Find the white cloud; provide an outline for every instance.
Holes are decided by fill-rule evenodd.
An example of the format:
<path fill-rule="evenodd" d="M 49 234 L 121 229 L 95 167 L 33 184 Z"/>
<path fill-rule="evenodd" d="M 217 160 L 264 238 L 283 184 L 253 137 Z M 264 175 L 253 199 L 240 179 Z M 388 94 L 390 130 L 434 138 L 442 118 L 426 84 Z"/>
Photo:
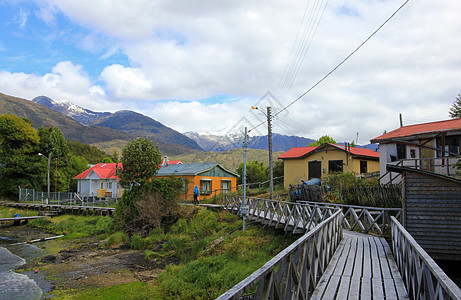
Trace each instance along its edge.
<path fill-rule="evenodd" d="M 110 104 L 105 96 L 105 92 L 100 86 L 92 84 L 91 80 L 87 76 L 80 65 L 75 65 L 68 61 L 58 63 L 53 69 L 51 73 L 47 73 L 42 76 L 34 74 L 27 74 L 19 72 L 13 73 L 2 71 L 0 73 L 0 85 L 2 88 L 2 93 L 24 98 L 30 100 L 37 96 L 44 95 L 56 100 L 68 100 L 76 104 L 93 110 L 104 111 L 113 111 L 123 107 L 116 103 Z"/>
<path fill-rule="evenodd" d="M 101 78 L 107 83 L 107 89 L 113 96 L 118 98 L 139 99 L 149 97 L 149 93 L 151 90 L 151 84 L 140 69 L 124 67 L 120 65 L 112 65 L 105 68 L 101 74 Z"/>
<path fill-rule="evenodd" d="M 306 91 L 360 44 L 401 5 L 404 1 L 364 1 L 358 0 L 329 2 L 317 29 L 305 57 L 295 50 L 291 57 L 298 55 L 299 70 L 285 89 L 277 89 L 305 10 L 305 3 L 297 1 L 170 1 L 91 1 L 87 0 L 75 1 L 50 0 L 39 9 L 44 20 L 54 20 L 56 13 L 62 13 L 89 32 L 85 38 L 76 42 L 90 52 L 102 52 L 99 58 L 104 59 L 119 51 L 127 56 L 129 63 L 106 65 L 96 84 L 83 72 L 84 68 L 68 63 L 58 64 L 51 73 L 43 76 L 12 73 L 10 77 L 27 77 L 42 84 L 43 93 L 67 94 L 84 103 L 95 105 L 86 99 L 93 95 L 104 101 L 111 101 L 141 110 L 169 126 L 181 131 L 207 131 L 205 124 L 212 128 L 230 127 L 244 116 L 248 122 L 255 122 L 256 117 L 246 110 L 268 91 L 272 92 L 285 106 Z M 274 131 L 316 138 L 326 133 L 339 140 L 353 140 L 360 133 L 359 142 L 365 143 L 385 130 L 391 130 L 398 126 L 398 113 L 410 120 L 434 120 L 447 118 L 447 111 L 461 88 L 461 57 L 456 50 L 461 48 L 461 25 L 458 14 L 461 9 L 461 2 L 456 0 L 438 1 L 421 0 L 408 4 L 348 61 L 312 91 L 288 109 L 288 115 L 274 122 Z M 223 101 L 219 104 L 203 100 L 217 95 L 227 95 L 241 100 Z M 191 102 L 150 102 L 163 99 L 198 100 Z M 313 2 L 309 2 L 306 18 L 312 11 Z M 316 28 L 312 23 L 307 28 Z"/>

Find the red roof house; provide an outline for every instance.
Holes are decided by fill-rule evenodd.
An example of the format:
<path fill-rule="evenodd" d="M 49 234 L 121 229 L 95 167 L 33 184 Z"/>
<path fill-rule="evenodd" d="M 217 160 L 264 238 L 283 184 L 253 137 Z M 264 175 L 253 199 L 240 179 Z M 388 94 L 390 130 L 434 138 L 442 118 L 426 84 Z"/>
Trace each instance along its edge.
<path fill-rule="evenodd" d="M 461 118 L 441 121 L 404 126 L 379 136 L 371 140 L 372 143 L 379 143 L 381 168 L 380 169 L 382 179 L 381 183 L 394 182 L 393 175 L 387 171 L 387 164 L 411 167 L 446 175 L 455 175 L 457 170 L 452 165 L 459 160 L 455 157 L 461 154 Z M 395 182 L 399 182 L 400 178 L 398 174 L 394 174 Z"/>
<path fill-rule="evenodd" d="M 114 198 L 119 198 L 123 193 L 123 189 L 119 185 L 119 179 L 117 175 L 117 170 L 123 167 L 121 163 L 99 163 L 74 177 L 78 181 L 77 188 L 79 196 L 84 197 L 98 197 L 103 198 L 107 197 Z"/>
<path fill-rule="evenodd" d="M 284 187 L 288 188 L 290 184 L 298 184 L 303 180 L 314 178 L 321 178 L 325 175 L 337 172 L 352 172 L 357 174 L 361 174 L 379 171 L 379 153 L 369 149 L 353 147 L 347 147 L 343 145 L 339 145 L 327 143 L 321 146 L 315 147 L 298 147 L 292 148 L 277 158 L 284 160 Z"/>

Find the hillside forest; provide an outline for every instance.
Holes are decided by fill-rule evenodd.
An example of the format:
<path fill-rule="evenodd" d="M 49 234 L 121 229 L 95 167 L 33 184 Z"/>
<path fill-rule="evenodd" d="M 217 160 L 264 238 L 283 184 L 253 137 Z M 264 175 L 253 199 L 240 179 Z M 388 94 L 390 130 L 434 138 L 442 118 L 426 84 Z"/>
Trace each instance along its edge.
<path fill-rule="evenodd" d="M 48 160 L 50 160 L 50 190 L 59 192 L 76 191 L 76 182 L 72 178 L 87 169 L 89 164 L 94 164 L 100 162 L 111 162 L 119 160 L 116 151 L 111 155 L 95 147 L 77 142 L 66 141 L 61 131 L 56 127 L 34 129 L 30 120 L 9 114 L 0 116 L 0 171 L 0 196 L 7 198 L 16 199 L 18 192 L 18 187 L 47 191 L 47 176 Z"/>

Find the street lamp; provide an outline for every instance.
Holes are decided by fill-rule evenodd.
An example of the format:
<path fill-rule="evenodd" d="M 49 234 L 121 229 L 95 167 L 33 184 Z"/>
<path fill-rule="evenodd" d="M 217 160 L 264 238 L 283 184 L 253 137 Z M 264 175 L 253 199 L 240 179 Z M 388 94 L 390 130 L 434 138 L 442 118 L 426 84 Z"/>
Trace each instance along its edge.
<path fill-rule="evenodd" d="M 42 156 L 47 159 L 47 197 L 49 202 L 50 196 L 50 161 L 52 154 L 51 152 L 50 152 L 48 157 L 47 157 L 41 153 L 38 153 L 39 156 Z"/>
<path fill-rule="evenodd" d="M 270 198 L 272 201 L 274 192 L 273 179 L 273 175 L 272 154 L 272 138 L 271 117 L 271 108 L 269 105 L 267 108 L 267 114 L 263 111 L 252 105 L 252 109 L 255 109 L 260 111 L 267 117 L 268 127 L 268 142 L 269 158 L 269 162 L 270 182 Z"/>

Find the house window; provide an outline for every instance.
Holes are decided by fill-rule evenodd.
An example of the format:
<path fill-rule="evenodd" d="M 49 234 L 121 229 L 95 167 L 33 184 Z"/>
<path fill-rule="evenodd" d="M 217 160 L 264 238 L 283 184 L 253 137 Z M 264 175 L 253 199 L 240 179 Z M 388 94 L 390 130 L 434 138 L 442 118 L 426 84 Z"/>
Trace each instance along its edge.
<path fill-rule="evenodd" d="M 208 195 L 212 193 L 212 183 L 211 179 L 202 179 L 200 182 L 200 194 L 204 195 Z"/>
<path fill-rule="evenodd" d="M 360 173 L 363 174 L 367 173 L 367 161 L 360 161 Z"/>
<path fill-rule="evenodd" d="M 459 135 L 455 135 L 457 136 L 447 136 L 445 139 L 445 144 L 443 148 L 443 150 L 442 147 L 442 139 L 443 138 L 439 137 L 436 139 L 436 148 L 444 151 L 444 156 L 455 156 L 460 154 L 461 136 Z M 437 157 L 442 157 L 442 151 L 437 151 Z"/>
<path fill-rule="evenodd" d="M 329 163 L 329 173 L 342 172 L 343 172 L 343 160 L 330 160 Z"/>
<path fill-rule="evenodd" d="M 110 189 L 112 189 L 112 182 L 108 182 L 107 184 L 107 188 Z"/>
<path fill-rule="evenodd" d="M 221 192 L 223 193 L 227 193 L 231 192 L 231 181 L 229 180 L 222 180 L 221 183 Z"/>
<path fill-rule="evenodd" d="M 183 193 L 187 193 L 187 179 L 183 177 L 180 178 L 182 182 L 182 191 Z"/>
<path fill-rule="evenodd" d="M 101 182 L 100 185 L 100 189 L 104 189 L 104 182 Z"/>
<path fill-rule="evenodd" d="M 396 144 L 397 150 L 397 160 L 399 160 L 406 159 L 407 157 L 406 149 L 406 145 L 402 144 Z"/>

